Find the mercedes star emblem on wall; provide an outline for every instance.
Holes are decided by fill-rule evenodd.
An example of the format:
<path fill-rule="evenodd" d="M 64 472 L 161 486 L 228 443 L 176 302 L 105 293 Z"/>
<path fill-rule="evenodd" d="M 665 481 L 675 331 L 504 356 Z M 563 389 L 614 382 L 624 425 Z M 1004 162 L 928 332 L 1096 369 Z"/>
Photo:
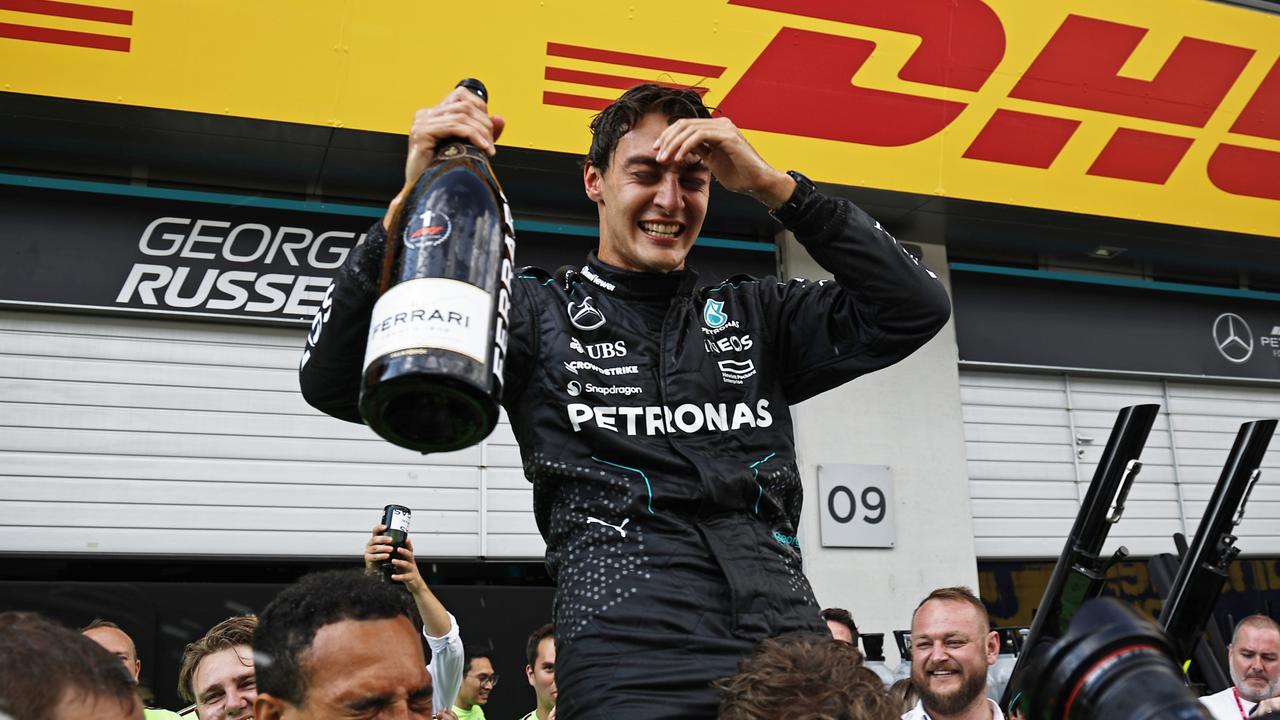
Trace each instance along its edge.
<path fill-rule="evenodd" d="M 1222 356 L 1230 362 L 1238 364 L 1246 362 L 1251 356 L 1254 345 L 1253 334 L 1247 322 L 1239 315 L 1232 313 L 1223 313 L 1216 318 L 1213 327 L 1213 334 L 1215 345 Z"/>

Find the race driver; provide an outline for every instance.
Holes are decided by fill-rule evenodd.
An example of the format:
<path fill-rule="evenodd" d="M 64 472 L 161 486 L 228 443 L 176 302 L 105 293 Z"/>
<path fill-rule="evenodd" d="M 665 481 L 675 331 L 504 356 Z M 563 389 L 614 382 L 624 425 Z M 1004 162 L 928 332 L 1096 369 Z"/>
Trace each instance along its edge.
<path fill-rule="evenodd" d="M 514 284 L 503 398 L 520 450 L 556 591 L 558 718 L 714 718 L 718 698 L 709 683 L 731 674 L 759 640 L 793 631 L 827 631 L 802 567 L 796 532 L 802 501 L 789 406 L 864 374 L 893 364 L 926 343 L 948 320 L 951 305 L 941 283 L 871 217 L 846 200 L 825 196 L 802 174 L 777 171 L 762 159 L 728 118 L 713 118 L 695 91 L 652 85 L 635 86 L 592 119 L 592 146 L 583 166 L 584 192 L 598 206 L 599 245 L 580 268 L 526 269 Z M 685 262 L 705 218 L 712 181 L 760 200 L 836 280 L 818 282 L 739 276 L 705 287 Z M 351 252 L 312 331 L 300 373 L 303 392 L 310 404 L 339 418 L 355 421 L 363 352 L 386 233 L 376 223 L 365 242 Z M 460 136 L 491 153 L 505 123 L 475 95 L 458 88 L 436 106 L 418 111 L 410 134 L 406 179 L 418 177 L 442 139 Z M 392 201 L 389 218 L 405 200 L 403 194 Z"/>

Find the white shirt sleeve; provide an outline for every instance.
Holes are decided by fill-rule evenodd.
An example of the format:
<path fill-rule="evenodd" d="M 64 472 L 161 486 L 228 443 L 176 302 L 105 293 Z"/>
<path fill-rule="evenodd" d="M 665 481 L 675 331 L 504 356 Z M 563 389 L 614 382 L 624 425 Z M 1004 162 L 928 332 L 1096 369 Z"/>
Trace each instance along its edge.
<path fill-rule="evenodd" d="M 428 665 L 433 684 L 433 710 L 438 711 L 452 707 L 461 684 L 464 661 L 464 653 L 458 625 L 455 617 L 449 612 L 450 631 L 442 637 L 435 637 L 427 634 L 424 626 L 423 633 L 431 651 L 431 659 Z"/>

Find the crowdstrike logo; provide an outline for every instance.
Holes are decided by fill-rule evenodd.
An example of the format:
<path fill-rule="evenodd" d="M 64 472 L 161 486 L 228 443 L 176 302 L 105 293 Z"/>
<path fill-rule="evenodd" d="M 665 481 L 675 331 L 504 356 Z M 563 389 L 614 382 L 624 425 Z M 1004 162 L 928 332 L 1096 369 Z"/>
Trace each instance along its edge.
<path fill-rule="evenodd" d="M 1247 322 L 1239 315 L 1232 313 L 1223 313 L 1216 318 L 1213 327 L 1213 336 L 1215 344 L 1220 354 L 1231 363 L 1240 364 L 1245 362 L 1251 357 L 1254 347 L 1253 334 Z"/>
<path fill-rule="evenodd" d="M 601 311 L 594 306 L 592 297 L 587 296 L 580 303 L 570 302 L 567 307 L 568 316 L 572 324 L 579 329 L 586 331 L 594 330 L 604 325 L 606 321 Z"/>
<path fill-rule="evenodd" d="M 628 365 L 606 368 L 587 361 L 568 361 L 563 363 L 565 368 L 576 375 L 581 370 L 586 370 L 604 376 L 618 376 L 639 374 L 639 370 L 637 365 Z"/>

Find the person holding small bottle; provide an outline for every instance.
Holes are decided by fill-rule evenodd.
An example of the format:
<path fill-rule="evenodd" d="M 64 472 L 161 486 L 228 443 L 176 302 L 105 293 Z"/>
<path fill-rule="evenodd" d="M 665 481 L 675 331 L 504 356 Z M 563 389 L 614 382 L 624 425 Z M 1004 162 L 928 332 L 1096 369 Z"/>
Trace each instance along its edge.
<path fill-rule="evenodd" d="M 404 585 L 412 597 L 423 622 L 422 632 L 431 650 L 431 658 L 428 666 L 433 682 L 433 707 L 436 712 L 450 711 L 461 685 L 464 662 L 463 647 L 457 622 L 434 594 L 420 573 L 414 557 L 412 539 L 406 538 L 402 547 L 394 548 L 396 555 L 392 558 L 393 538 L 384 534 L 388 527 L 380 523 L 374 527 L 363 551 L 366 574 L 378 575 L 383 562 L 390 561 L 394 568 L 390 580 Z"/>

